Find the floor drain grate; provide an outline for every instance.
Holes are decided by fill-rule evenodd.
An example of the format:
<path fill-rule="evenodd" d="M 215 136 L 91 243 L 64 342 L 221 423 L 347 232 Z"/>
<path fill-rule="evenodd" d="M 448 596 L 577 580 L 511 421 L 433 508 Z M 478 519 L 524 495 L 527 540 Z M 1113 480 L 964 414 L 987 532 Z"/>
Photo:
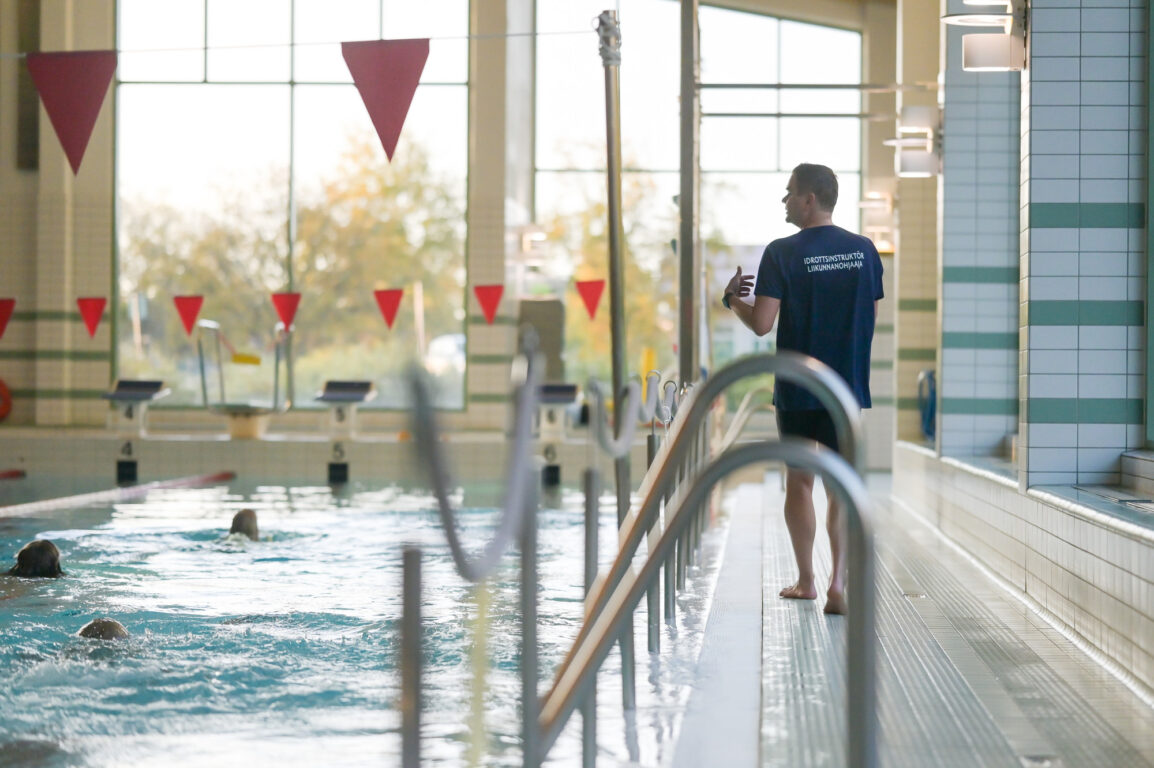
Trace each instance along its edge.
<path fill-rule="evenodd" d="M 1035 755 L 1029 755 L 1027 756 L 1020 756 L 1020 762 L 1023 768 L 1061 768 L 1062 764 L 1061 760 L 1057 756 Z"/>
<path fill-rule="evenodd" d="M 927 594 L 923 592 L 904 592 L 903 595 L 908 599 L 923 599 L 927 598 Z"/>

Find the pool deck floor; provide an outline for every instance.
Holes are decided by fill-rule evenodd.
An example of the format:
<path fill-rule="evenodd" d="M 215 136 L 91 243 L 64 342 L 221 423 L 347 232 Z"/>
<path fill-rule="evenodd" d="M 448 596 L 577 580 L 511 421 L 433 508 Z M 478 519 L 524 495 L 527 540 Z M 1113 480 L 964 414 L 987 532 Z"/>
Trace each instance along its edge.
<path fill-rule="evenodd" d="M 877 520 L 877 640 L 879 761 L 882 766 L 1004 766 L 1016 768 L 1072 768 L 1076 766 L 1154 766 L 1154 709 L 1068 639 L 915 516 L 890 502 L 888 474 L 870 479 Z M 768 473 L 764 483 L 742 485 L 729 492 L 729 532 L 693 685 L 671 762 L 677 768 L 716 766 L 806 767 L 851 765 L 846 756 L 846 618 L 822 613 L 822 601 L 783 600 L 776 593 L 797 576 L 781 510 L 784 498 L 778 473 Z M 824 530 L 824 492 L 814 490 L 819 522 L 815 559 L 819 582 L 829 578 L 829 552 Z"/>

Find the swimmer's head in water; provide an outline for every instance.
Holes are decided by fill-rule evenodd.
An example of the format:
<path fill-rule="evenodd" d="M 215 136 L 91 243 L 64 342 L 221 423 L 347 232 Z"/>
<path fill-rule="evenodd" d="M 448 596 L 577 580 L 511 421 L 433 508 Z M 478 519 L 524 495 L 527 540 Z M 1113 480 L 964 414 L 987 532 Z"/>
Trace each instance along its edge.
<path fill-rule="evenodd" d="M 50 540 L 37 540 L 28 543 L 17 553 L 17 564 L 8 571 L 8 575 L 23 577 L 43 577 L 54 578 L 63 575 L 60 565 L 60 554 L 58 549 Z"/>
<path fill-rule="evenodd" d="M 255 541 L 259 539 L 259 534 L 257 520 L 255 511 L 251 509 L 245 509 L 238 512 L 233 518 L 229 534 L 238 533 L 242 534 Z"/>
<path fill-rule="evenodd" d="M 85 638 L 107 640 L 117 640 L 129 637 L 128 631 L 118 621 L 108 618 L 100 618 L 90 622 L 79 630 L 78 635 Z"/>

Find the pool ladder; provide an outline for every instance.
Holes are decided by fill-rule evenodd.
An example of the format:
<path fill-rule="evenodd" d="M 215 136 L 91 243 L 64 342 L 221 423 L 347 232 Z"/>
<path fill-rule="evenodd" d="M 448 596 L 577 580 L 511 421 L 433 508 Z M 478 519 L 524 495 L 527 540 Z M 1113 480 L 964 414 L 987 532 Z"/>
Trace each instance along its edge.
<path fill-rule="evenodd" d="M 417 371 L 412 376 L 415 445 L 419 458 L 431 471 L 433 489 L 456 566 L 463 577 L 476 583 L 490 574 L 515 538 L 519 544 L 521 563 L 521 679 L 523 766 L 535 768 L 541 764 L 575 709 L 595 699 L 596 672 L 622 634 L 632 635 L 632 613 L 648 591 L 651 607 L 660 573 L 666 573 L 666 618 L 672 615 L 671 581 L 680 588 L 704 524 L 707 496 L 729 473 L 753 463 L 782 462 L 820 474 L 845 507 L 849 537 L 848 691 L 847 765 L 868 768 L 877 766 L 875 640 L 875 561 L 870 500 L 860 473 L 864 471 L 864 448 L 856 400 L 844 382 L 824 364 L 794 352 L 741 357 L 694 386 L 682 386 L 680 402 L 669 396 L 668 384 L 661 414 L 668 431 L 638 491 L 641 501 L 627 513 L 619 529 L 621 546 L 607 574 L 594 582 L 586 561 L 586 618 L 544 697 L 538 692 L 536 518 L 538 476 L 533 463 L 531 426 L 540 385 L 542 362 L 529 335 L 520 342 L 526 373 L 514 392 L 514 417 L 504 507 L 497 532 L 474 561 L 466 557 L 457 534 L 456 517 L 448 501 L 448 478 L 427 383 Z M 731 446 L 741 428 L 731 426 L 716 456 L 712 455 L 707 427 L 713 402 L 736 381 L 767 374 L 810 389 L 832 416 L 841 454 L 792 438 Z M 410 547 L 404 551 L 404 615 L 402 621 L 402 766 L 416 768 L 420 763 L 420 683 L 421 677 L 420 550 Z M 595 765 L 595 720 L 585 717 L 583 766 Z M 629 709 L 632 661 L 623 655 L 623 697 Z M 648 553 L 639 571 L 632 569 L 633 558 L 644 538 L 649 537 Z M 626 392 L 620 416 L 636 408 L 639 398 Z M 597 488 L 586 487 L 587 537 L 591 497 L 596 511 Z M 600 434 L 603 449 L 621 449 L 623 432 L 616 445 Z M 604 418 L 599 415 L 593 428 L 602 430 Z M 656 611 L 651 610 L 651 649 Z M 663 506 L 666 524 L 659 525 Z"/>

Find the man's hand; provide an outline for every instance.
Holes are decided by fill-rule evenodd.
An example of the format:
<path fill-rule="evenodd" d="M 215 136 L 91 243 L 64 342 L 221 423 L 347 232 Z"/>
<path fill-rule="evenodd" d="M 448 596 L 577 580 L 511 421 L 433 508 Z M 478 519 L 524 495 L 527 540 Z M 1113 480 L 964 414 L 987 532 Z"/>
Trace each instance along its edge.
<path fill-rule="evenodd" d="M 738 266 L 736 272 L 727 285 L 725 292 L 727 294 L 731 293 L 737 296 L 742 297 L 748 296 L 751 292 L 754 279 L 754 275 L 743 275 L 740 265 Z"/>

